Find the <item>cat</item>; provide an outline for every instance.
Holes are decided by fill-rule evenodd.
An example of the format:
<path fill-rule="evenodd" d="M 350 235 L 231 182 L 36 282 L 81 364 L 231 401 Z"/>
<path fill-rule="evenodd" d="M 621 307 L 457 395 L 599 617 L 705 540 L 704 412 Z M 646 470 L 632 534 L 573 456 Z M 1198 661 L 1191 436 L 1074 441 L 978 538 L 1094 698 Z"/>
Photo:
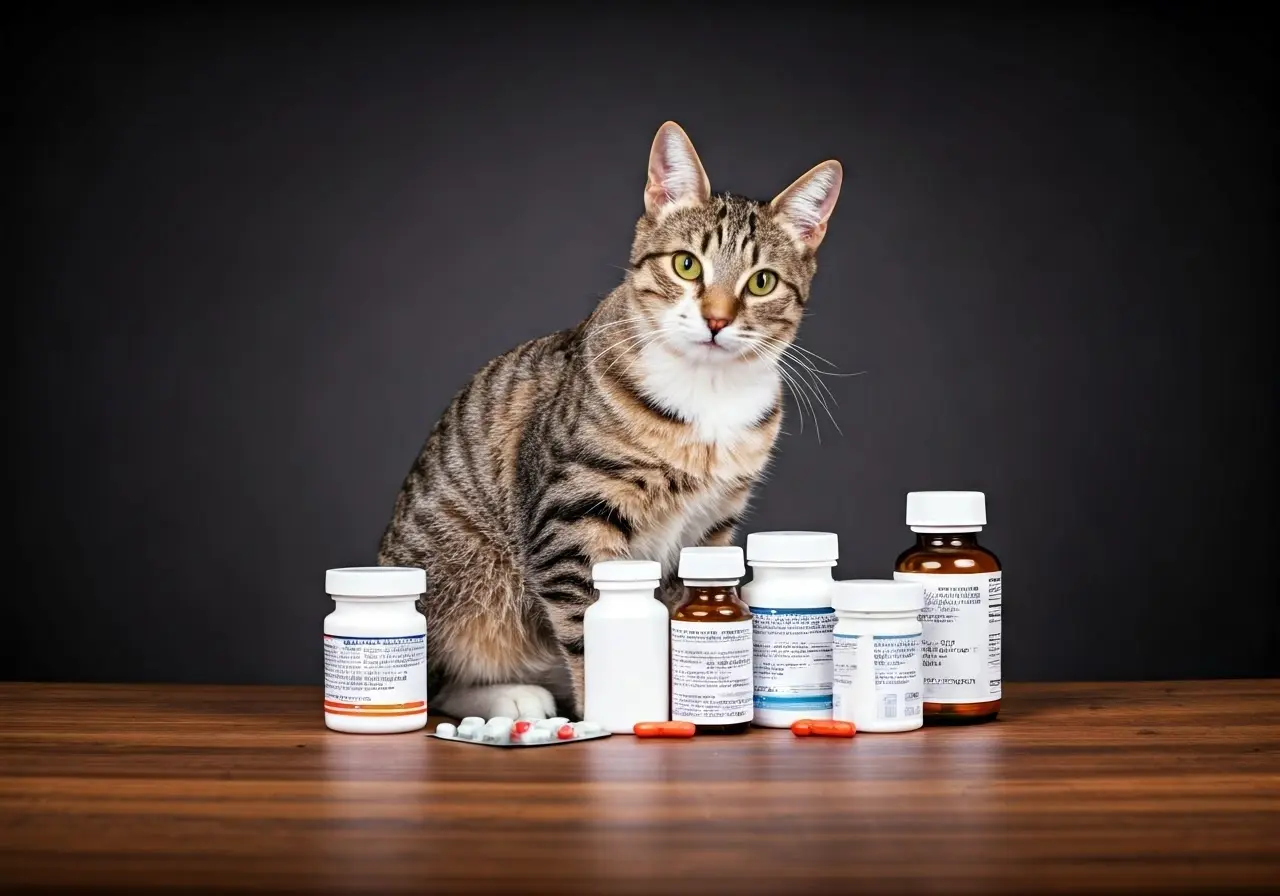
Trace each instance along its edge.
<path fill-rule="evenodd" d="M 418 605 L 427 618 L 432 710 L 456 717 L 581 718 L 583 706 L 583 617 L 593 600 L 592 564 L 608 559 L 639 558 L 660 560 L 665 575 L 661 595 L 669 604 L 679 592 L 675 566 L 682 545 L 730 545 L 771 453 L 784 415 L 778 357 L 795 338 L 816 269 L 815 256 L 840 193 L 843 167 L 832 159 L 816 166 L 767 203 L 713 192 L 702 164 L 683 128 L 671 121 L 659 128 L 651 147 L 644 201 L 624 279 L 579 326 L 527 342 L 486 364 L 460 391 L 435 426 L 404 481 L 379 547 L 378 564 L 425 568 L 429 589 Z"/>

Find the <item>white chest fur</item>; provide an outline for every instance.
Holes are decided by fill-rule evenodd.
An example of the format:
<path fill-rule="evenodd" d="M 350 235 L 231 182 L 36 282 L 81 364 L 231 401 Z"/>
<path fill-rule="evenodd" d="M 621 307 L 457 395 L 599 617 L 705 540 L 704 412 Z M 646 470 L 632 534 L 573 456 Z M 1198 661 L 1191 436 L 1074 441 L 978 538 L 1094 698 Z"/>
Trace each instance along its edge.
<path fill-rule="evenodd" d="M 642 351 L 639 369 L 642 388 L 649 398 L 691 424 L 695 439 L 704 443 L 730 447 L 740 440 L 775 404 L 779 388 L 779 376 L 774 365 L 762 360 L 736 361 L 725 362 L 717 358 L 702 362 L 678 355 L 661 345 L 649 345 Z"/>

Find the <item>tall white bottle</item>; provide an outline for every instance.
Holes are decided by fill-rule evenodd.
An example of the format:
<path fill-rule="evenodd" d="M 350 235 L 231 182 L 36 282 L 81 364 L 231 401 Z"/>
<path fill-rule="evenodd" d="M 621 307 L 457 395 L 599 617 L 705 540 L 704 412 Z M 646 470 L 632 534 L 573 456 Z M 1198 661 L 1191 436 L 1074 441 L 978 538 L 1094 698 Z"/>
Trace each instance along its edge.
<path fill-rule="evenodd" d="M 632 733 L 636 722 L 670 720 L 670 625 L 668 609 L 654 596 L 662 575 L 659 562 L 643 561 L 609 561 L 595 564 L 592 573 L 599 599 L 584 613 L 584 717 L 613 733 Z"/>

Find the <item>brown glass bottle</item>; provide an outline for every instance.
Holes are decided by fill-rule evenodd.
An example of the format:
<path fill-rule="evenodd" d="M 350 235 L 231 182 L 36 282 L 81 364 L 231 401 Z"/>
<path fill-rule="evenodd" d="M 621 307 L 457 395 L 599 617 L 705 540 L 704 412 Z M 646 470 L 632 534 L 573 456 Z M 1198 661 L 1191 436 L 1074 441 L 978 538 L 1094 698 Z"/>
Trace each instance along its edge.
<path fill-rule="evenodd" d="M 738 580 L 746 573 L 742 550 L 737 547 L 701 547 L 682 550 L 679 574 L 685 582 L 684 594 L 672 611 L 672 720 L 695 722 L 697 734 L 739 734 L 749 729 L 753 711 L 753 683 L 751 609 L 739 596 Z"/>
<path fill-rule="evenodd" d="M 907 522 L 916 533 L 916 543 L 896 558 L 894 578 L 921 582 L 926 592 L 926 606 L 920 617 L 924 631 L 923 712 L 925 724 L 966 724 L 993 721 L 999 712 L 1001 691 L 1002 569 L 998 557 L 978 542 L 978 534 L 986 522 L 985 496 L 978 492 L 918 492 L 908 495 Z"/>

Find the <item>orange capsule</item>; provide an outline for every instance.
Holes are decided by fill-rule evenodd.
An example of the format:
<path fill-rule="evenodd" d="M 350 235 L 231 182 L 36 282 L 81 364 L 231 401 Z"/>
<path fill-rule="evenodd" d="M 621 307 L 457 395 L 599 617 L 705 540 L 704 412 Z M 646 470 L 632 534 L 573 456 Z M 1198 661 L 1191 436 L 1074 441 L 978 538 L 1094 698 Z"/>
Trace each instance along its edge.
<path fill-rule="evenodd" d="M 633 729 L 634 734 L 639 737 L 691 738 L 696 734 L 696 727 L 694 723 L 685 721 L 665 721 L 663 722 L 641 722 L 636 724 Z"/>
<path fill-rule="evenodd" d="M 839 737 L 854 737 L 856 728 L 852 722 L 835 720 L 817 719 L 801 719 L 792 724 L 791 730 L 794 735 L 799 737 L 814 736 Z"/>

